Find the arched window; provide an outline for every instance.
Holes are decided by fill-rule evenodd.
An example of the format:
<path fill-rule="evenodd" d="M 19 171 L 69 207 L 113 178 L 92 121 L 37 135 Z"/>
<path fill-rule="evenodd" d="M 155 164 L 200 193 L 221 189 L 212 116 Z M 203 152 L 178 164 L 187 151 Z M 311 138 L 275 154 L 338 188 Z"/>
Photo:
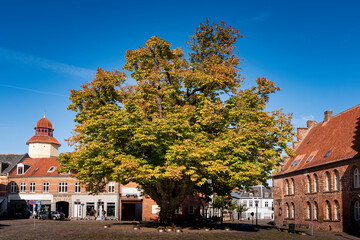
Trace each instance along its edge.
<path fill-rule="evenodd" d="M 294 195 L 295 193 L 295 184 L 294 179 L 291 179 L 291 194 Z"/>
<path fill-rule="evenodd" d="M 336 169 L 334 172 L 334 190 L 340 190 L 340 180 L 339 173 Z"/>
<path fill-rule="evenodd" d="M 334 211 L 335 215 L 335 220 L 340 220 L 340 207 L 339 202 L 335 200 L 335 213 Z"/>
<path fill-rule="evenodd" d="M 360 169 L 356 168 L 354 170 L 354 188 L 359 188 L 360 186 L 360 181 L 359 170 Z"/>
<path fill-rule="evenodd" d="M 286 203 L 286 218 L 290 218 L 290 212 L 289 205 L 290 204 Z"/>
<path fill-rule="evenodd" d="M 313 214 L 313 219 L 317 220 L 318 218 L 318 206 L 317 202 L 314 201 L 313 206 L 313 211 L 314 209 Z"/>
<path fill-rule="evenodd" d="M 329 172 L 326 172 L 325 175 L 326 175 L 325 178 L 325 187 L 326 191 L 331 191 L 331 176 Z"/>
<path fill-rule="evenodd" d="M 291 218 L 295 219 L 295 206 L 293 202 L 291 204 Z"/>
<path fill-rule="evenodd" d="M 311 191 L 311 179 L 309 175 L 307 175 L 307 192 L 310 193 Z"/>
<path fill-rule="evenodd" d="M 311 219 L 311 209 L 310 202 L 307 202 L 306 206 L 307 218 L 307 219 Z"/>
<path fill-rule="evenodd" d="M 285 180 L 286 186 L 286 195 L 289 195 L 290 194 L 289 187 L 289 183 L 288 179 Z"/>
<path fill-rule="evenodd" d="M 356 201 L 354 205 L 354 220 L 356 221 L 360 220 L 360 205 L 359 201 Z"/>
<path fill-rule="evenodd" d="M 329 201 L 326 201 L 326 218 L 327 220 L 331 220 L 331 205 Z"/>
<path fill-rule="evenodd" d="M 314 174 L 314 192 L 318 192 L 318 178 L 316 174 Z"/>

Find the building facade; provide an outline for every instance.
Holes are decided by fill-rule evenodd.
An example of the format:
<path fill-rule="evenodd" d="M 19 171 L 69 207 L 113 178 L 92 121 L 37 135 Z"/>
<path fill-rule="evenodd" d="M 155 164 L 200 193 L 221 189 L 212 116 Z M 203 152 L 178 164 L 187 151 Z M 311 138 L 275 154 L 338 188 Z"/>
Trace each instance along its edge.
<path fill-rule="evenodd" d="M 76 219 L 94 219 L 135 220 L 158 220 L 159 207 L 152 199 L 147 196 L 143 196 L 141 189 L 136 183 L 131 183 L 124 185 L 114 182 L 109 182 L 105 187 L 105 192 L 96 195 L 88 193 L 78 179 L 71 173 L 58 173 L 56 170 L 60 168 L 60 164 L 57 160 L 60 144 L 53 135 L 54 130 L 50 121 L 45 116 L 38 121 L 35 127 L 35 135 L 28 140 L 26 144 L 29 145 L 29 154 L 17 155 L 0 155 L 0 162 L 3 169 L 0 179 L 0 201 L 4 213 L 12 217 L 27 217 L 33 214 L 34 211 L 60 211 L 65 213 L 65 217 Z M 177 219 L 195 219 L 200 213 L 200 203 L 197 196 L 186 200 L 177 212 Z"/>
<path fill-rule="evenodd" d="M 357 232 L 360 225 L 360 130 L 360 104 L 333 117 L 331 111 L 325 111 L 323 122 L 307 121 L 307 127 L 297 128 L 297 140 L 293 145 L 296 156 L 292 158 L 285 158 L 283 164 L 279 170 L 273 177 L 275 192 L 275 225 L 286 225 L 293 222 L 297 228 L 311 229 L 311 224 L 314 229 L 336 231 Z"/>
<path fill-rule="evenodd" d="M 261 186 L 253 187 L 251 192 L 243 190 L 238 191 L 232 193 L 232 197 L 237 206 L 242 205 L 248 209 L 240 214 L 242 215 L 236 213 L 235 211 L 234 218 L 239 220 L 244 219 L 251 219 L 252 217 L 259 219 L 267 219 L 271 220 L 274 219 L 273 200 L 273 187 L 267 188 Z M 253 216 L 252 215 L 253 212 Z"/>

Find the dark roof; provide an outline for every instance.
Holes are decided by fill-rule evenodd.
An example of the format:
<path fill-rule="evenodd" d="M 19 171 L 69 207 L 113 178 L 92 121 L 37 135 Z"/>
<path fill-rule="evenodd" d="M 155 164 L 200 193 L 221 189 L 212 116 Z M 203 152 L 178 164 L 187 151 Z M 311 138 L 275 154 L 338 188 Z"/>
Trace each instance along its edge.
<path fill-rule="evenodd" d="M 341 113 L 333 117 L 329 120 L 325 122 L 321 122 L 311 128 L 299 145 L 295 151 L 296 155 L 285 163 L 282 171 L 278 172 L 275 176 L 300 170 L 307 168 L 353 158 L 360 156 L 360 105 L 358 105 Z"/>
<path fill-rule="evenodd" d="M 25 158 L 21 163 L 25 165 L 25 173 L 20 175 L 17 174 L 16 168 L 8 175 L 11 177 L 69 177 L 69 176 L 73 177 L 75 175 L 71 174 L 61 174 L 56 171 L 60 166 L 60 163 L 58 162 L 56 157 L 52 158 Z M 49 171 L 50 167 L 55 167 L 55 170 L 50 172 Z"/>
<path fill-rule="evenodd" d="M 29 157 L 27 153 L 25 154 L 0 154 L 1 171 L 0 175 L 5 175 L 11 171 L 22 159 L 27 158 Z"/>
<path fill-rule="evenodd" d="M 232 193 L 232 197 L 235 198 L 254 198 L 252 197 L 259 198 L 273 198 L 273 192 L 274 188 L 273 187 L 265 188 L 267 187 L 262 187 L 262 191 L 260 186 L 257 186 L 252 188 L 253 191 L 246 191 L 242 190 L 235 192 Z M 261 197 L 261 192 L 262 192 L 262 196 Z"/>

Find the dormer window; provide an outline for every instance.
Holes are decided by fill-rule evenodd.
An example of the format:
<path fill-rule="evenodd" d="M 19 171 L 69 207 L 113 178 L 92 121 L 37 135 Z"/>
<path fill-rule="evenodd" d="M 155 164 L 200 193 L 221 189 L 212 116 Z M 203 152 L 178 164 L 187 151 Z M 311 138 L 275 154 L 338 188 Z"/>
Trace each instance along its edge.
<path fill-rule="evenodd" d="M 17 165 L 17 175 L 23 175 L 24 173 L 24 164 L 20 163 Z"/>
<path fill-rule="evenodd" d="M 51 166 L 48 171 L 48 173 L 55 172 L 53 171 L 57 168 L 55 166 Z"/>

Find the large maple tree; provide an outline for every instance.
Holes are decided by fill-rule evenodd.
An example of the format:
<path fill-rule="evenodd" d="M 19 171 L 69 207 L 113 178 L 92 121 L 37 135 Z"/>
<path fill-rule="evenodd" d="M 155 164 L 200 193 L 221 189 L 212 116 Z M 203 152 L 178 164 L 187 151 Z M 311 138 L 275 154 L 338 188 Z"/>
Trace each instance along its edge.
<path fill-rule="evenodd" d="M 109 72 L 99 68 L 93 81 L 82 85 L 81 90 L 72 90 L 70 95 L 71 103 L 68 108 L 76 112 L 74 134 L 69 140 L 70 144 L 74 145 L 75 151 L 61 155 L 59 159 L 63 167 L 63 171 L 70 171 L 87 185 L 87 190 L 93 193 L 102 192 L 109 181 L 116 181 L 122 183 L 135 182 L 140 185 L 144 193 L 150 196 L 160 207 L 160 217 L 162 224 L 171 221 L 174 213 L 187 196 L 196 193 L 227 195 L 234 188 L 265 184 L 272 171 L 281 161 L 281 153 L 291 151 L 287 144 L 293 138 L 293 128 L 290 122 L 291 115 L 285 114 L 280 110 L 270 112 L 265 109 L 270 95 L 280 89 L 271 81 L 264 78 L 257 78 L 255 86 L 248 88 L 241 87 L 244 81 L 239 72 L 240 59 L 235 50 L 235 43 L 241 36 L 238 30 L 223 23 L 211 24 L 206 20 L 195 32 L 188 43 L 189 53 L 186 58 L 183 50 L 179 48 L 172 49 L 170 43 L 156 36 L 150 38 L 143 47 L 127 51 L 126 58 L 127 62 L 123 68 L 131 73 L 131 77 L 137 82 L 133 85 L 128 85 L 126 73 L 115 70 Z"/>

